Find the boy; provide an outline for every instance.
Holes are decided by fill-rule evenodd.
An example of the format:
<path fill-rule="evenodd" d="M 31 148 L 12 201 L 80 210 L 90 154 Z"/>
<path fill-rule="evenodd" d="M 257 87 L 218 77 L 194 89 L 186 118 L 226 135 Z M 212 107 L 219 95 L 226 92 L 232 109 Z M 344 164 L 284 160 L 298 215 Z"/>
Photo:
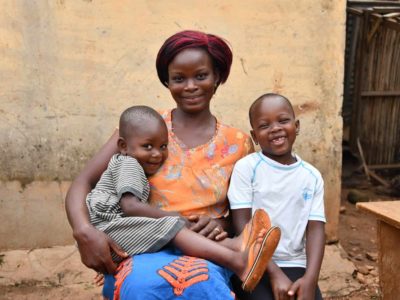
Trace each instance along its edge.
<path fill-rule="evenodd" d="M 323 197 L 323 180 L 318 170 L 306 162 L 302 161 L 300 157 L 292 153 L 292 147 L 300 128 L 299 121 L 295 119 L 294 111 L 289 100 L 279 94 L 265 94 L 258 98 L 251 106 L 249 112 L 250 123 L 252 128 L 251 133 L 254 143 L 260 145 L 261 151 L 247 156 L 237 162 L 232 175 L 228 195 L 236 232 L 240 231 L 246 221 L 255 210 L 261 208 L 265 209 L 270 216 L 272 224 L 280 227 L 282 231 L 282 237 L 262 281 L 251 295 L 241 295 L 245 299 L 293 299 L 296 295 L 298 299 L 322 299 L 317 283 L 324 250 L 324 225 L 325 221 Z"/>
<path fill-rule="evenodd" d="M 186 255 L 199 257 L 211 260 L 233 271 L 242 280 L 244 290 L 252 290 L 263 274 L 279 240 L 280 232 L 278 227 L 270 227 L 268 231 L 259 224 L 269 217 L 264 211 L 258 210 L 244 232 L 239 238 L 216 243 L 186 228 L 184 223 L 188 222 L 176 213 L 163 211 L 148 205 L 147 200 L 150 189 L 147 177 L 156 173 L 168 156 L 168 133 L 166 125 L 161 116 L 154 110 L 145 106 L 134 106 L 124 111 L 120 118 L 118 146 L 120 153 L 114 155 L 111 159 L 107 169 L 94 189 L 87 197 L 87 204 L 91 223 L 107 234 L 129 255 L 157 251 L 170 242 Z M 119 257 L 113 252 L 113 258 L 116 262 L 120 261 Z M 223 245 L 231 245 L 231 249 Z"/>

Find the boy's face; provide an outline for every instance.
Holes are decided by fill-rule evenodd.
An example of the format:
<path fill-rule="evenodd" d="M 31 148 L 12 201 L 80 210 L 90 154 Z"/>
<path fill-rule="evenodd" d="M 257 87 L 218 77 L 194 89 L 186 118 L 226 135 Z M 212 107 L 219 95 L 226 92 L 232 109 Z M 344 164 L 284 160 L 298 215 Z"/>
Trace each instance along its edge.
<path fill-rule="evenodd" d="M 122 154 L 125 154 L 135 158 L 143 168 L 147 177 L 155 174 L 167 158 L 168 156 L 168 132 L 165 123 L 160 121 L 152 120 L 144 123 L 134 129 L 136 131 L 120 144 L 120 150 Z"/>
<path fill-rule="evenodd" d="M 264 155 L 282 164 L 290 164 L 295 161 L 292 155 L 292 147 L 299 129 L 299 121 L 295 119 L 294 115 L 292 110 L 285 100 L 277 97 L 270 99 L 266 99 L 262 101 L 253 109 L 252 118 L 252 127 L 251 134 L 254 142 L 259 144 Z"/>

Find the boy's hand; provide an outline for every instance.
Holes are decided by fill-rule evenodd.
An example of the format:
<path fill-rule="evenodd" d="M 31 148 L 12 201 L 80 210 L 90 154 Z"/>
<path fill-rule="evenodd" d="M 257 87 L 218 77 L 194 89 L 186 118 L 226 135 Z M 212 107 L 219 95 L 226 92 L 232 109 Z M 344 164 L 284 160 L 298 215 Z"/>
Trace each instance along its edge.
<path fill-rule="evenodd" d="M 309 279 L 305 276 L 303 276 L 294 282 L 291 286 L 288 292 L 290 299 L 305 300 L 311 300 L 315 299 L 315 296 L 316 284 L 313 280 Z"/>
<path fill-rule="evenodd" d="M 275 300 L 288 300 L 295 299 L 290 297 L 288 293 L 289 289 L 292 285 L 293 284 L 291 280 L 279 269 L 279 272 L 278 270 L 274 272 L 273 276 L 272 277 L 270 273 L 270 281 Z"/>
<path fill-rule="evenodd" d="M 224 239 L 228 236 L 227 232 L 225 232 L 221 225 L 214 219 L 204 215 L 191 215 L 187 217 L 189 221 L 191 221 L 193 224 L 189 229 L 202 235 L 208 238 L 209 239 L 219 241 Z"/>
<path fill-rule="evenodd" d="M 88 267 L 100 273 L 114 274 L 116 270 L 117 266 L 112 260 L 111 255 L 111 249 L 122 258 L 128 257 L 128 254 L 121 249 L 110 237 L 103 232 L 98 230 L 92 226 L 88 226 L 78 232 L 74 232 L 74 238 L 76 239 L 81 258 L 82 263 Z"/>

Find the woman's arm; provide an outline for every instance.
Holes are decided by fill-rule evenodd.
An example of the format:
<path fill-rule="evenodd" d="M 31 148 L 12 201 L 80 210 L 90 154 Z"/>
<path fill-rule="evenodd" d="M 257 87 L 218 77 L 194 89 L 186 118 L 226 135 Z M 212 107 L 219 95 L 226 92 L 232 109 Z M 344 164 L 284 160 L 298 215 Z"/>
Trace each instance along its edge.
<path fill-rule="evenodd" d="M 110 253 L 110 248 L 123 258 L 127 255 L 105 234 L 94 227 L 90 224 L 89 217 L 85 201 L 87 195 L 95 185 L 106 168 L 111 156 L 118 152 L 117 143 L 119 135 L 117 129 L 111 137 L 101 149 L 87 164 L 71 185 L 66 196 L 65 205 L 68 219 L 73 231 L 73 237 L 77 242 L 81 257 L 82 262 L 88 267 L 103 273 L 114 273 L 116 269 L 116 265 L 112 261 Z"/>
<path fill-rule="evenodd" d="M 298 280 L 293 284 L 288 293 L 290 296 L 297 295 L 297 299 L 314 299 L 316 287 L 318 282 L 319 275 L 325 248 L 325 240 L 324 223 L 320 221 L 308 221 L 306 233 L 306 246 L 307 266 L 306 271 L 303 277 Z"/>

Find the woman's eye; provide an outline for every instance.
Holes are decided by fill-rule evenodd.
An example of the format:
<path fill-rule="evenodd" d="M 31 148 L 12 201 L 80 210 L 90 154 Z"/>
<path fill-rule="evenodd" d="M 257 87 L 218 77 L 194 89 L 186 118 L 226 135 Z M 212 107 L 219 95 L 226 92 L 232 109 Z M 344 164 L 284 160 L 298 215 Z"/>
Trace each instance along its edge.
<path fill-rule="evenodd" d="M 143 144 L 143 148 L 145 148 L 147 150 L 151 150 L 153 148 L 152 145 L 148 144 L 144 145 Z"/>
<path fill-rule="evenodd" d="M 203 80 L 207 78 L 207 74 L 205 73 L 201 74 L 200 74 L 196 76 L 198 80 Z"/>
<path fill-rule="evenodd" d="M 183 81 L 183 77 L 181 76 L 176 76 L 172 77 L 172 80 L 175 82 L 179 83 Z"/>

